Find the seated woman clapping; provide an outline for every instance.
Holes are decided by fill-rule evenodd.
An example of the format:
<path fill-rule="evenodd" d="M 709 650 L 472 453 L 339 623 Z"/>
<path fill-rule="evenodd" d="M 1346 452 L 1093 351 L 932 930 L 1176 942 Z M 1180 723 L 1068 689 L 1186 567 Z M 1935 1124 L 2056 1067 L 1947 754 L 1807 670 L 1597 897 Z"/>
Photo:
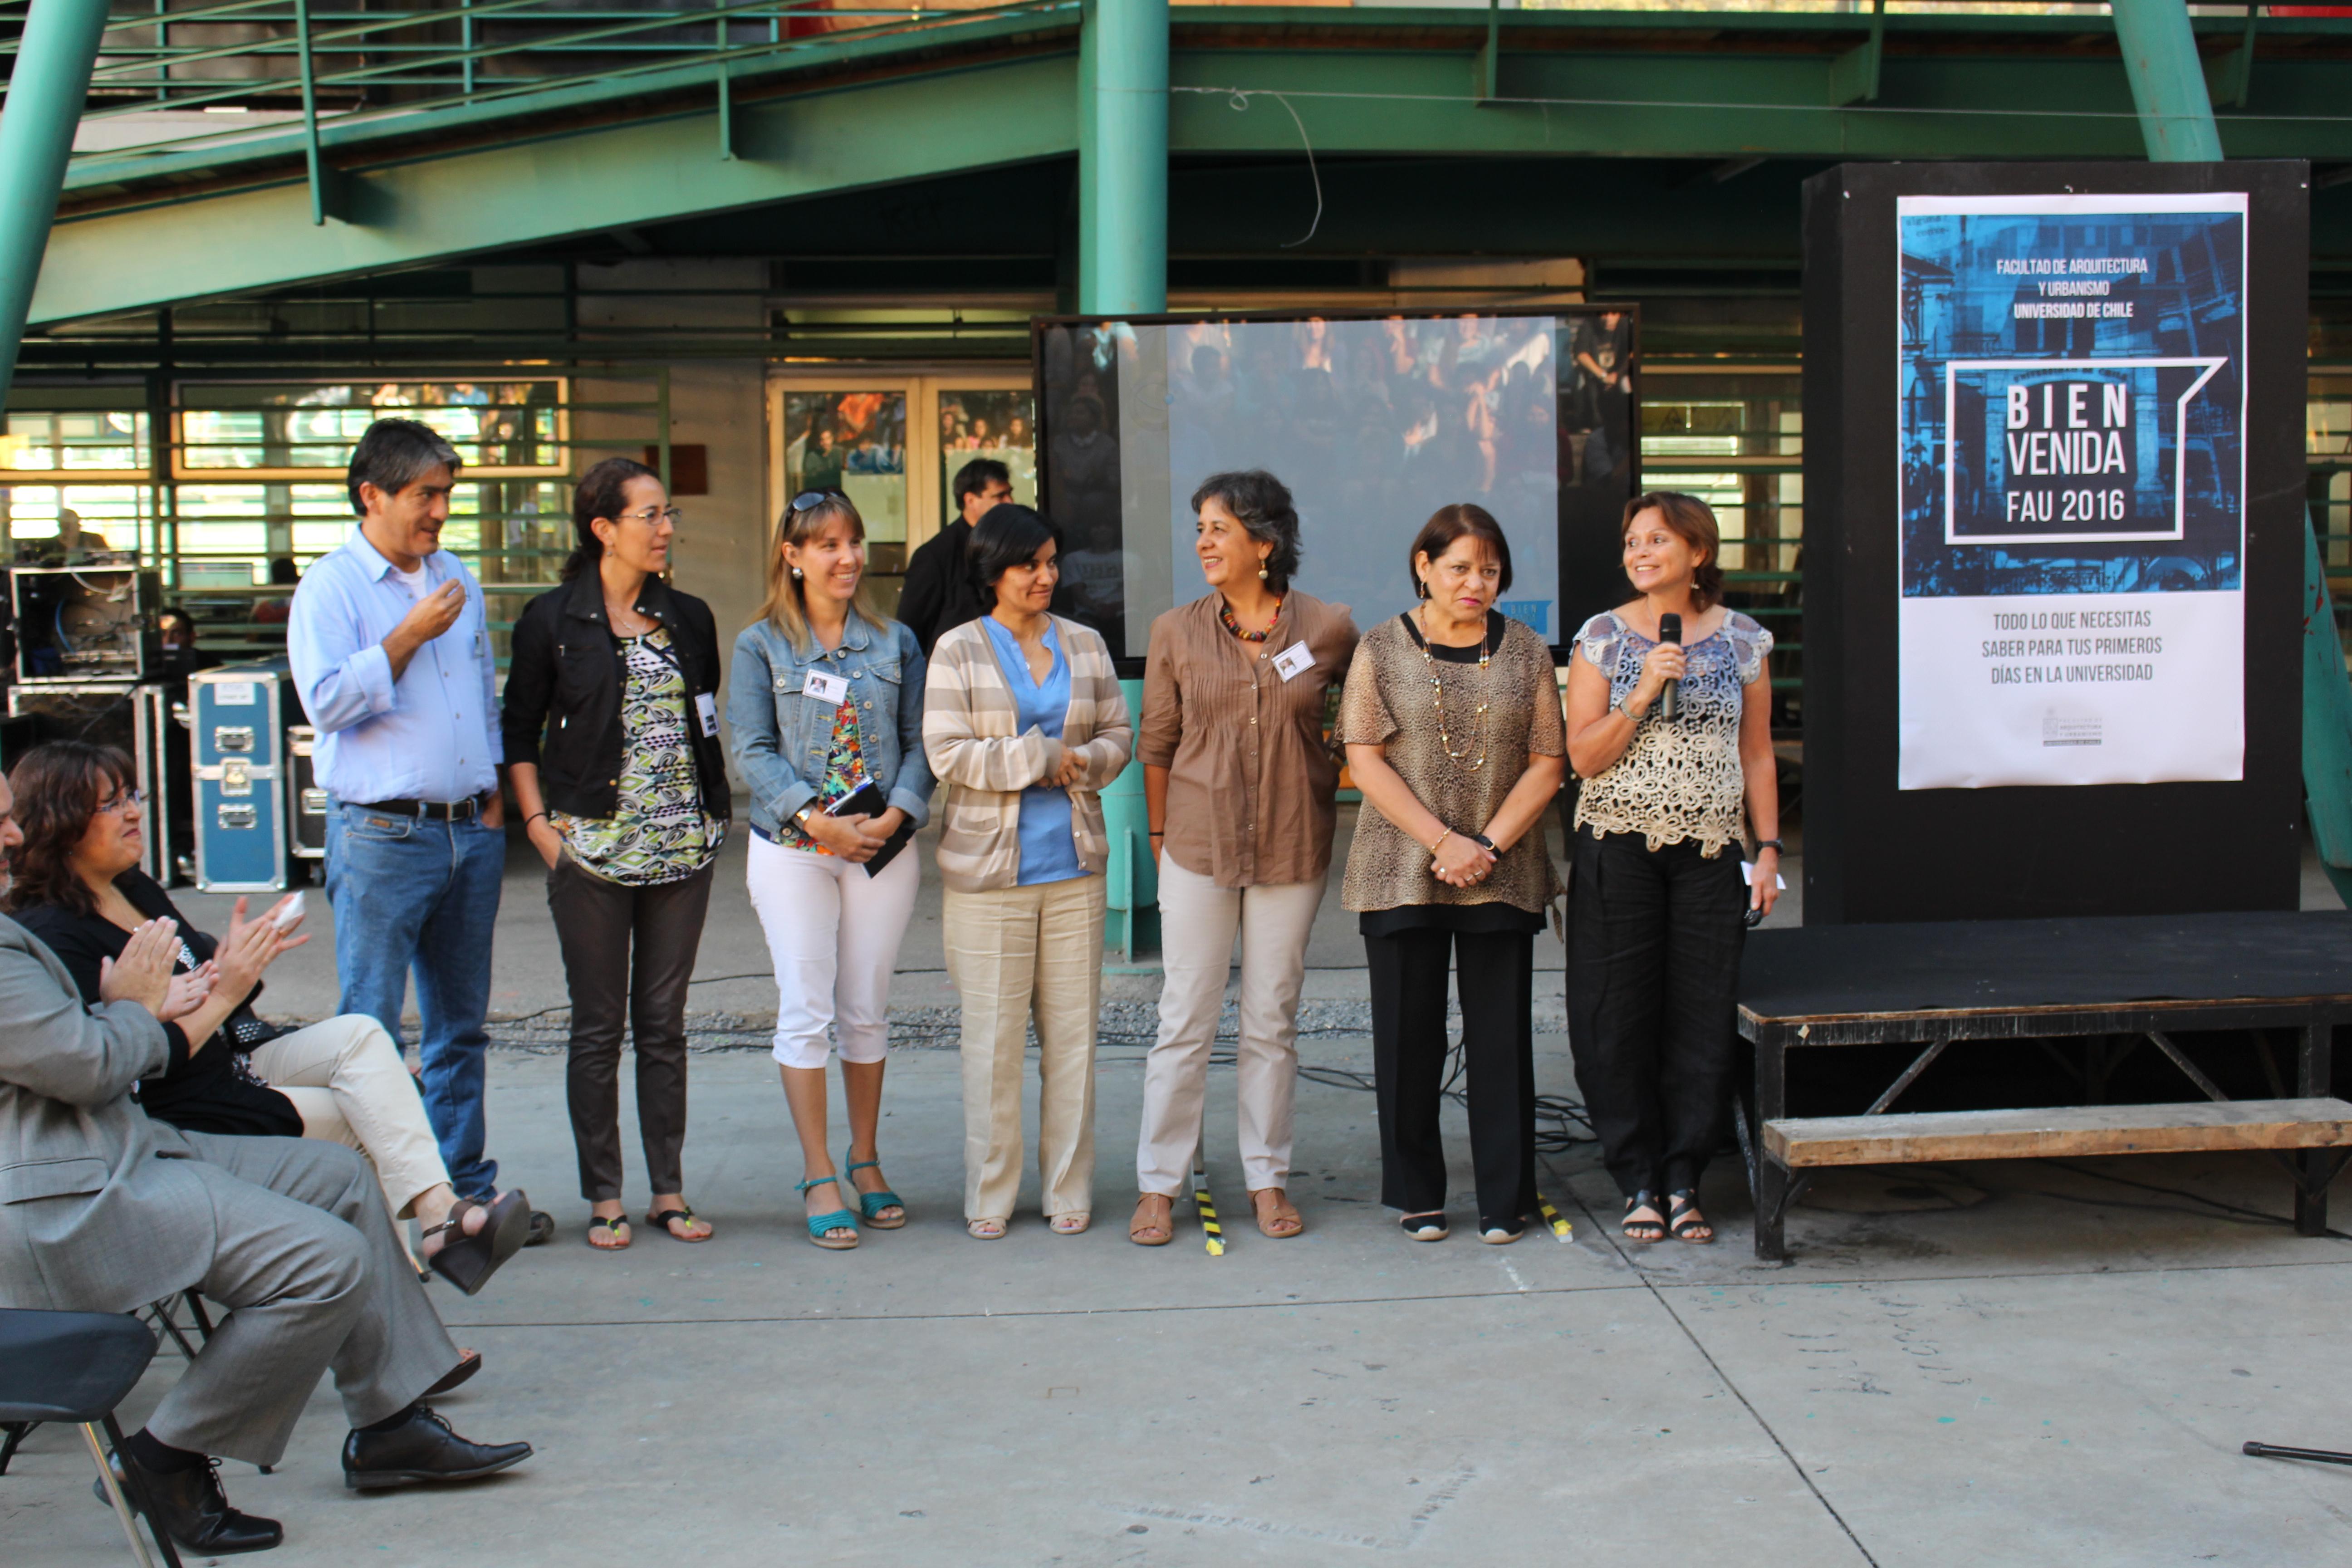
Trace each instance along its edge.
<path fill-rule="evenodd" d="M 240 898 L 227 934 L 215 940 L 184 919 L 161 887 L 141 871 L 144 813 L 129 757 L 111 748 L 65 741 L 35 747 L 8 775 L 25 842 L 15 850 L 11 913 L 65 962 L 87 1004 L 99 1002 L 103 980 L 135 933 L 159 921 L 176 925 L 178 952 L 163 1020 L 184 1035 L 189 1048 L 165 1073 L 141 1081 L 136 1095 L 148 1115 L 187 1131 L 225 1134 L 320 1138 L 358 1149 L 373 1162 L 393 1215 L 421 1221 L 426 1264 L 470 1295 L 520 1247 L 528 1230 L 528 1203 L 518 1191 L 482 1205 L 455 1195 L 415 1085 L 393 1041 L 373 1018 L 352 1014 L 287 1032 L 268 1024 L 251 1010 L 264 972 L 278 957 L 310 940 L 294 932 L 299 915 L 277 923 L 291 899 L 251 921 Z"/>

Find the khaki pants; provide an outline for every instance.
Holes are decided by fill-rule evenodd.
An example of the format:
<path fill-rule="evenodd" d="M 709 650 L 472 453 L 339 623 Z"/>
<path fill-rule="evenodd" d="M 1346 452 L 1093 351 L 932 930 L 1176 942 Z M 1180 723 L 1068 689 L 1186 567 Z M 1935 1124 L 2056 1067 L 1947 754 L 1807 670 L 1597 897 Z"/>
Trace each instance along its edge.
<path fill-rule="evenodd" d="M 257 1047 L 248 1058 L 255 1071 L 292 1103 L 302 1121 L 305 1137 L 335 1142 L 361 1151 L 371 1161 L 394 1218 L 407 1219 L 419 1194 L 449 1180 L 415 1079 L 406 1069 L 397 1047 L 373 1017 L 352 1013 L 281 1036 Z"/>
<path fill-rule="evenodd" d="M 1104 878 L 1088 875 L 1055 882 L 976 893 L 943 893 L 946 963 L 961 999 L 965 1117 L 966 1218 L 1007 1220 L 1017 1197 L 1023 1146 L 1021 1094 L 1027 1024 L 1034 1018 L 1040 1043 L 1040 1116 L 1038 1158 L 1046 1216 L 1090 1212 L 1094 1154 L 1094 1064 L 1106 905 Z"/>
<path fill-rule="evenodd" d="M 1325 889 L 1320 882 L 1228 889 L 1161 856 L 1159 868 L 1164 975 L 1156 1041 L 1147 1059 L 1142 1121 L 1137 1163 L 1139 1193 L 1181 1195 L 1202 1123 L 1208 1068 L 1237 932 L 1242 940 L 1237 1054 L 1239 1143 L 1247 1190 L 1286 1187 L 1291 1161 L 1297 1072 L 1297 1016 L 1308 937 Z"/>

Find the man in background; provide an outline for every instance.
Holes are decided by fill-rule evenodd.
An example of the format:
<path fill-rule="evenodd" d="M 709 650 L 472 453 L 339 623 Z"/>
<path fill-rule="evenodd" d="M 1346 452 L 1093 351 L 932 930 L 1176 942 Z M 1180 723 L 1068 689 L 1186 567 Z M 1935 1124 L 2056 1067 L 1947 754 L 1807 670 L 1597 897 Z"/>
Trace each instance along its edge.
<path fill-rule="evenodd" d="M 347 481 L 359 524 L 342 545 L 313 564 L 294 594 L 288 643 L 298 694 L 317 733 L 316 775 L 330 795 L 325 886 L 334 913 L 341 1012 L 373 1016 L 398 1040 L 409 974 L 415 973 L 421 1017 L 420 1075 L 425 1104 L 452 1183 L 460 1196 L 488 1203 L 496 1194 L 498 1165 L 485 1154 L 486 1018 L 506 842 L 496 769 L 502 758 L 495 668 L 481 587 L 462 562 L 439 545 L 460 460 L 438 433 L 415 421 L 393 417 L 372 424 L 353 453 Z M 531 1242 L 552 1235 L 551 1217 L 532 1213 Z"/>
<path fill-rule="evenodd" d="M 965 563 L 965 547 L 976 522 L 996 505 L 1012 499 L 1011 475 L 1006 464 L 991 458 L 978 458 L 965 464 L 952 480 L 952 497 L 961 516 L 914 552 L 907 565 L 898 618 L 914 631 L 927 658 L 940 635 L 987 613 Z"/>

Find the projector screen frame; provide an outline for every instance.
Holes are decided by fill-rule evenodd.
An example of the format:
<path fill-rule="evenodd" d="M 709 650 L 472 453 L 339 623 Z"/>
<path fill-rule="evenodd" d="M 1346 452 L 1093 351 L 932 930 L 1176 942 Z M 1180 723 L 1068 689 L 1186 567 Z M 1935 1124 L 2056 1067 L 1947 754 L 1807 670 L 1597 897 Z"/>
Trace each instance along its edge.
<path fill-rule="evenodd" d="M 1571 328 L 1578 320 L 1617 314 L 1629 330 L 1623 452 L 1616 460 L 1624 488 L 1605 492 L 1618 497 L 1610 510 L 1607 565 L 1587 538 L 1571 535 L 1571 528 L 1591 529 L 1593 516 L 1571 516 L 1571 499 L 1598 500 L 1603 492 L 1561 482 L 1556 523 L 1557 581 L 1553 585 L 1559 614 L 1546 638 L 1557 663 L 1564 663 L 1575 630 L 1586 617 L 1622 602 L 1628 595 L 1612 538 L 1623 502 L 1644 492 L 1640 447 L 1643 369 L 1642 307 L 1632 300 L 1515 307 L 1499 304 L 1466 309 L 1287 308 L 1244 310 L 1206 310 L 1122 314 L 1075 313 L 1032 316 L 1029 322 L 1039 509 L 1055 523 L 1056 481 L 1053 451 L 1059 413 L 1047 395 L 1047 345 L 1051 332 L 1117 323 L 1138 327 L 1187 327 L 1203 324 L 1265 325 L 1302 324 L 1311 321 L 1360 322 L 1400 320 L 1414 324 L 1456 321 L 1465 316 L 1496 319 L 1549 317 Z M 1140 648 L 1125 649 L 1114 639 L 1115 663 L 1122 679 L 1140 679 L 1146 663 Z M 1555 432 L 1571 392 L 1556 370 L 1553 388 Z M 1180 587 L 1174 602 L 1182 604 L 1198 595 Z M 1129 523 L 1122 504 L 1120 519 L 1122 543 Z M 1560 348 L 1558 357 L 1572 361 L 1573 346 Z"/>

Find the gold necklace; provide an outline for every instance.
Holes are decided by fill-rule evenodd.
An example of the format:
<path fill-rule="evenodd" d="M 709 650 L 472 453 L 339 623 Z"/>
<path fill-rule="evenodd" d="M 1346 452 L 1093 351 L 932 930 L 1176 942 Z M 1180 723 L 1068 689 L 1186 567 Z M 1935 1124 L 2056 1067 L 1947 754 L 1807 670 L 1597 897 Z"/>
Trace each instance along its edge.
<path fill-rule="evenodd" d="M 1451 745 L 1444 704 L 1444 688 L 1430 650 L 1425 605 L 1420 610 L 1419 622 L 1422 636 L 1420 649 L 1433 689 L 1434 707 L 1440 729 L 1441 746 L 1449 759 L 1458 763 L 1468 758 L 1474 747 L 1466 745 L 1457 752 Z M 1476 760 L 1469 763 L 1467 771 L 1476 772 L 1486 760 L 1486 718 L 1488 708 L 1482 679 L 1479 697 L 1473 713 L 1478 721 L 1478 734 L 1475 742 Z M 1477 666 L 1483 676 L 1492 659 L 1492 646 L 1482 637 Z"/>

